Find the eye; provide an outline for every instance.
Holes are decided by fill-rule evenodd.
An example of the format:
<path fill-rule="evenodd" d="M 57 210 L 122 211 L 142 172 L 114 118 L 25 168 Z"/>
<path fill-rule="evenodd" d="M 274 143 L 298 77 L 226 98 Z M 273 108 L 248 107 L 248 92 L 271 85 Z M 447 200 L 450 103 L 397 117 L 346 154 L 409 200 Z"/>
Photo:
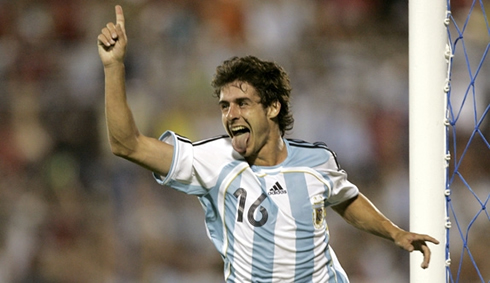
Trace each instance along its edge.
<path fill-rule="evenodd" d="M 229 104 L 227 103 L 221 103 L 220 102 L 219 107 L 223 113 L 224 112 L 227 111 L 229 107 Z"/>
<path fill-rule="evenodd" d="M 249 101 L 245 99 L 241 99 L 237 101 L 237 105 L 241 108 L 242 108 L 249 105 Z"/>

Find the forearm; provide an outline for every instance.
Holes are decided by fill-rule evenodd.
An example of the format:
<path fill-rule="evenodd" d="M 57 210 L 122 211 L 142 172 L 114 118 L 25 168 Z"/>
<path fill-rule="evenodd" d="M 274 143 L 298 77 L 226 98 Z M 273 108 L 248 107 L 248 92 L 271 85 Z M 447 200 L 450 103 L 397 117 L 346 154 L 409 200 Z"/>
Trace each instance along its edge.
<path fill-rule="evenodd" d="M 134 121 L 132 113 L 127 103 L 125 85 L 125 68 L 123 63 L 117 63 L 104 67 L 105 79 L 105 109 L 108 134 L 112 152 L 117 155 L 125 157 L 129 156 L 134 151 L 137 144 L 137 139 L 139 132 Z"/>
<path fill-rule="evenodd" d="M 340 214 L 348 223 L 359 229 L 384 238 L 390 240 L 394 241 L 397 234 L 403 231 L 380 212 L 365 196 L 360 193 L 356 198 L 334 207 L 334 210 Z"/>

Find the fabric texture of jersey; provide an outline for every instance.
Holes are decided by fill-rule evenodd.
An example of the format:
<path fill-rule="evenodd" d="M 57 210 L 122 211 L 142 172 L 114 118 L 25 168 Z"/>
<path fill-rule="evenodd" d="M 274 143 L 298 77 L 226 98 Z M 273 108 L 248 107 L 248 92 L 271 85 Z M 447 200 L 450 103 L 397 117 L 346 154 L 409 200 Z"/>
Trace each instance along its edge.
<path fill-rule="evenodd" d="M 167 176 L 153 175 L 158 183 L 198 197 L 205 211 L 205 221 L 208 235 L 224 260 L 224 274 L 226 282 L 349 282 L 329 243 L 329 233 L 325 218 L 327 206 L 338 204 L 357 195 L 358 188 L 347 180 L 347 175 L 338 165 L 335 155 L 322 143 L 311 143 L 295 140 L 284 139 L 288 153 L 287 157 L 280 165 L 269 167 L 251 166 L 232 147 L 230 137 L 222 136 L 193 143 L 189 140 L 168 130 L 159 139 L 174 146 L 174 153 L 171 168 Z"/>

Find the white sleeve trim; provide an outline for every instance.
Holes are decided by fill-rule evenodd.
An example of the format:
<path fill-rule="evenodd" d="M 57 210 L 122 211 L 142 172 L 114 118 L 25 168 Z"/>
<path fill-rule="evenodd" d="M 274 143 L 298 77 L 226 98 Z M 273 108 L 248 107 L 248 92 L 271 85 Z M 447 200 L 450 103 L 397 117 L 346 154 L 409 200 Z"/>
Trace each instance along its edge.
<path fill-rule="evenodd" d="M 174 146 L 174 149 L 170 169 L 167 175 L 163 176 L 154 172 L 153 171 L 153 176 L 159 185 L 166 185 L 171 178 L 174 173 L 176 167 L 177 158 L 179 150 L 179 146 L 177 140 L 176 134 L 174 132 L 170 131 L 165 131 L 159 138 L 160 141 L 167 143 Z"/>

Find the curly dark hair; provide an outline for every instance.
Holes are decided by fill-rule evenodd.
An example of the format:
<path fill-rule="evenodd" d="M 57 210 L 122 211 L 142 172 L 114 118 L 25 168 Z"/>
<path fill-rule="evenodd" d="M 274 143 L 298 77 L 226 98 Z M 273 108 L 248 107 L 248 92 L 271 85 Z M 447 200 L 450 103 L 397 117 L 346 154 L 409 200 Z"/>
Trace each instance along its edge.
<path fill-rule="evenodd" d="M 216 68 L 216 73 L 211 84 L 214 89 L 214 95 L 219 98 L 222 88 L 228 84 L 237 81 L 248 83 L 256 89 L 261 99 L 261 104 L 265 107 L 270 106 L 273 102 L 277 101 L 281 104 L 281 108 L 277 118 L 278 125 L 282 136 L 288 131 L 293 128 L 294 119 L 290 109 L 290 97 L 291 89 L 289 77 L 282 67 L 273 62 L 261 60 L 253 56 L 247 56 L 245 57 L 233 57 L 223 62 L 224 63 Z"/>

